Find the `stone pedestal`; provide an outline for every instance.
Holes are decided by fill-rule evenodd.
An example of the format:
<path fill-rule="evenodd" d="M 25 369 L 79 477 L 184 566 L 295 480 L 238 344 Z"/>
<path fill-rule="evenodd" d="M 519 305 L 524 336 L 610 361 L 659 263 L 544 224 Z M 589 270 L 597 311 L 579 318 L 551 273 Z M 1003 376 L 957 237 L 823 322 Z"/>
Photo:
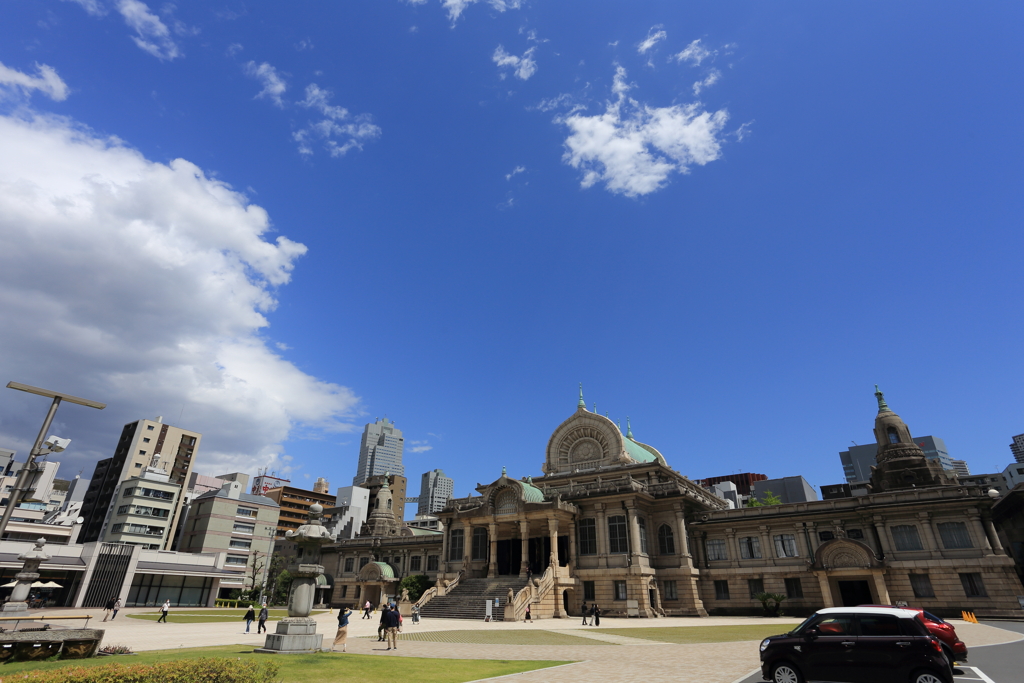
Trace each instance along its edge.
<path fill-rule="evenodd" d="M 267 634 L 264 647 L 254 650 L 258 653 L 283 654 L 304 654 L 321 651 L 323 635 L 317 632 L 317 623 L 312 617 L 289 617 L 278 621 L 275 634 Z"/>

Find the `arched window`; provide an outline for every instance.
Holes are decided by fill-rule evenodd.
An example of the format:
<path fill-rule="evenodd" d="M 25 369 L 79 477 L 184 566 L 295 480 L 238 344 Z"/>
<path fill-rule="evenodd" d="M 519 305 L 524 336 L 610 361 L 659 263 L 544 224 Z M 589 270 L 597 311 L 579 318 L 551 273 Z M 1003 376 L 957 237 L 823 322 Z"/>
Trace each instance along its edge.
<path fill-rule="evenodd" d="M 460 562 L 463 560 L 464 542 L 464 529 L 452 529 L 449 533 L 449 556 L 448 561 L 453 562 Z"/>
<path fill-rule="evenodd" d="M 374 508 L 377 509 L 379 508 L 379 504 L 380 500 L 381 499 L 377 498 L 375 500 Z"/>
<path fill-rule="evenodd" d="M 387 508 L 388 510 L 392 509 L 392 499 L 388 499 L 387 502 Z"/>
<path fill-rule="evenodd" d="M 658 531 L 659 553 L 663 555 L 670 555 L 675 554 L 674 539 L 674 535 L 670 526 L 666 524 L 659 525 Z"/>
<path fill-rule="evenodd" d="M 498 492 L 495 501 L 496 514 L 500 515 L 511 514 L 516 514 L 518 507 L 518 496 L 512 488 L 506 488 Z"/>
<path fill-rule="evenodd" d="M 894 444 L 899 443 L 898 433 L 894 427 L 888 427 L 887 431 L 889 442 L 890 444 Z"/>

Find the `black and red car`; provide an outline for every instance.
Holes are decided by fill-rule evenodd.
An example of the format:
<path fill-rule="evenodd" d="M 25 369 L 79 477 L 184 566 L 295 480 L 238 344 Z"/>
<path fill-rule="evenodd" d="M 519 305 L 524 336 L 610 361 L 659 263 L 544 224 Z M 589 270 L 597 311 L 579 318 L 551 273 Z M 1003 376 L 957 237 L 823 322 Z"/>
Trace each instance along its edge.
<path fill-rule="evenodd" d="M 916 612 L 920 621 L 924 624 L 928 631 L 942 642 L 950 660 L 954 662 L 966 662 L 968 653 L 966 644 L 958 638 L 954 626 L 939 617 L 920 608 L 910 607 L 904 608 Z M 876 607 L 893 607 L 878 605 L 862 605 Z"/>
<path fill-rule="evenodd" d="M 942 643 L 927 630 L 916 611 L 898 608 L 862 607 L 824 608 L 812 615 L 793 631 L 765 639 L 760 646 L 761 668 L 764 679 L 773 683 L 804 683 L 818 681 L 841 683 L 953 683 L 952 663 L 945 654 Z"/>

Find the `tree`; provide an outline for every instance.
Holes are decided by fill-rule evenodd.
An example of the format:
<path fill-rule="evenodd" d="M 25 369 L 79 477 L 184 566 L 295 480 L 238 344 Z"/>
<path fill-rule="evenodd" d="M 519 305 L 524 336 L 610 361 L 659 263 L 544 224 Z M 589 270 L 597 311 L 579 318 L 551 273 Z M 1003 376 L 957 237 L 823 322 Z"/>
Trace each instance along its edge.
<path fill-rule="evenodd" d="M 762 592 L 754 595 L 753 597 L 761 602 L 766 617 L 777 617 L 782 615 L 781 607 L 781 602 L 788 597 L 783 594 L 774 594 Z"/>
<path fill-rule="evenodd" d="M 251 561 L 248 568 L 247 580 L 249 587 L 245 592 L 250 594 L 255 593 L 257 598 L 259 596 L 262 586 L 264 578 L 264 571 L 267 566 L 267 554 L 257 550 L 253 552 Z"/>
<path fill-rule="evenodd" d="M 765 490 L 760 500 L 751 495 L 747 503 L 747 507 L 756 507 L 776 505 L 782 504 L 781 498 L 773 493 L 769 490 Z"/>
<path fill-rule="evenodd" d="M 399 596 L 403 589 L 408 589 L 410 601 L 415 602 L 422 596 L 423 592 L 432 586 L 433 582 L 425 575 L 410 575 L 403 578 L 399 584 L 398 589 Z"/>

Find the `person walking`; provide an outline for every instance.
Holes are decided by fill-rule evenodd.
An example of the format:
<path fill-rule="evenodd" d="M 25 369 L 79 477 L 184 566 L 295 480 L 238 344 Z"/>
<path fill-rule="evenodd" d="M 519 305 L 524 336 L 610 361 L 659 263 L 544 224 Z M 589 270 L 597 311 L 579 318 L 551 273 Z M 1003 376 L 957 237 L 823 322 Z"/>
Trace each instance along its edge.
<path fill-rule="evenodd" d="M 582 625 L 587 625 L 588 617 L 588 607 L 586 601 L 584 601 L 581 608 L 582 616 Z"/>
<path fill-rule="evenodd" d="M 400 618 L 397 610 L 386 609 L 383 615 L 385 631 L 388 645 L 387 650 L 397 649 L 397 636 L 400 624 Z"/>
<path fill-rule="evenodd" d="M 531 612 L 529 604 L 526 607 L 524 621 L 532 623 L 531 618 Z"/>
<path fill-rule="evenodd" d="M 593 614 L 593 626 L 600 626 L 600 619 L 601 611 L 598 605 L 595 603 L 592 610 Z"/>
<path fill-rule="evenodd" d="M 363 609 L 364 613 L 361 619 L 371 619 L 371 613 L 372 607 L 371 602 L 367 600 L 364 605 Z"/>
<path fill-rule="evenodd" d="M 114 608 L 115 599 L 112 596 L 107 602 L 104 608 L 104 617 L 102 621 L 104 622 L 108 621 L 108 617 L 110 616 L 110 613 Z"/>
<path fill-rule="evenodd" d="M 418 605 L 414 604 L 411 609 L 412 619 L 412 624 L 420 624 L 420 609 Z"/>
<path fill-rule="evenodd" d="M 263 602 L 258 617 L 258 634 L 266 632 L 266 622 L 269 617 L 269 611 L 267 607 L 267 603 Z"/>
<path fill-rule="evenodd" d="M 385 641 L 385 628 L 386 630 L 385 620 L 386 614 L 390 612 L 389 607 L 385 604 L 381 609 L 381 614 L 379 622 L 378 631 L 378 642 L 382 642 Z"/>
<path fill-rule="evenodd" d="M 161 608 L 162 613 L 160 618 L 157 621 L 157 623 L 164 622 L 162 623 L 167 623 L 167 618 L 171 600 L 167 599 Z"/>
<path fill-rule="evenodd" d="M 113 605 L 112 612 L 111 621 L 115 620 L 117 614 L 121 607 L 121 599 L 117 598 Z"/>
<path fill-rule="evenodd" d="M 252 623 L 256 618 L 254 606 L 250 604 L 243 618 L 246 624 L 245 633 L 250 633 L 250 628 Z"/>
<path fill-rule="evenodd" d="M 342 606 L 339 610 L 338 627 L 331 650 L 333 653 L 337 645 L 341 644 L 342 648 L 342 652 L 347 652 L 347 633 L 349 622 L 349 617 L 353 614 L 352 610 Z"/>

